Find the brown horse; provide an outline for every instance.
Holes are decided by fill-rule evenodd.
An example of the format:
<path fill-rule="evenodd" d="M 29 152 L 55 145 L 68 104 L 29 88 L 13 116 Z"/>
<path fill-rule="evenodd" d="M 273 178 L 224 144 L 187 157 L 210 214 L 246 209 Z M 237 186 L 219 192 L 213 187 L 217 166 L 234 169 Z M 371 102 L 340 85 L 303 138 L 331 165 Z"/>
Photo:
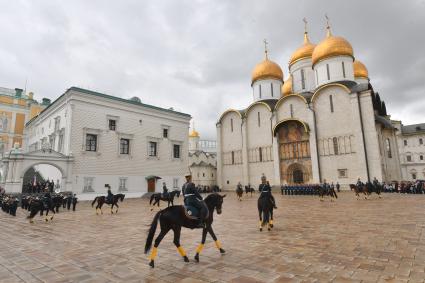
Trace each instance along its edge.
<path fill-rule="evenodd" d="M 118 213 L 119 205 L 118 206 L 118 201 L 124 202 L 125 194 L 119 194 L 113 195 L 111 203 L 106 202 L 106 197 L 104 196 L 99 196 L 94 199 L 92 203 L 92 207 L 97 201 L 96 212 L 97 216 L 98 214 L 98 210 L 100 210 L 100 213 L 103 214 L 102 207 L 105 203 L 109 205 L 111 205 L 111 214 L 113 214 L 113 207 L 116 206 L 116 210 L 115 213 Z"/>
<path fill-rule="evenodd" d="M 367 184 L 363 185 L 360 187 L 354 184 L 350 184 L 349 186 L 352 191 L 353 189 L 358 200 L 360 196 L 360 192 L 364 194 L 364 198 L 367 200 L 370 195 L 374 192 L 378 195 L 379 198 L 381 198 L 381 192 L 382 188 L 380 185 L 376 186 L 373 185 L 369 183 L 369 185 Z"/>
<path fill-rule="evenodd" d="M 324 201 L 324 197 L 326 196 L 330 196 L 331 198 L 331 202 L 333 202 L 333 198 L 337 199 L 338 197 L 334 188 L 328 187 L 330 188 L 323 188 L 322 186 L 318 185 L 316 186 L 316 190 L 318 190 L 318 194 L 319 194 L 320 201 Z"/>
<path fill-rule="evenodd" d="M 237 185 L 236 193 L 239 201 L 242 201 L 243 191 L 242 187 L 238 186 Z"/>

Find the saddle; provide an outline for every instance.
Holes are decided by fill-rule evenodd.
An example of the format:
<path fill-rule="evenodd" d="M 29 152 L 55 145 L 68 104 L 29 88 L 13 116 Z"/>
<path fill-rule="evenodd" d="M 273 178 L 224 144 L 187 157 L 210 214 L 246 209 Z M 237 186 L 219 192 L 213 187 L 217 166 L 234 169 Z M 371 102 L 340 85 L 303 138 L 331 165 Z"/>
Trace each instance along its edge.
<path fill-rule="evenodd" d="M 193 206 L 186 206 L 185 204 L 184 209 L 184 211 L 187 218 L 195 220 L 200 219 L 200 210 L 196 208 Z"/>

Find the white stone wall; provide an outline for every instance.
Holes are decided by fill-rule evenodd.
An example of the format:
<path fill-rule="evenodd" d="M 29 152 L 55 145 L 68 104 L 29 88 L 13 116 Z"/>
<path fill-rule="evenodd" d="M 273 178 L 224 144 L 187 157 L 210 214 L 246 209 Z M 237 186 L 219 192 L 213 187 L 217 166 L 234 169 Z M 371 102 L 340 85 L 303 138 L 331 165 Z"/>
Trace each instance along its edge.
<path fill-rule="evenodd" d="M 266 79 L 262 80 L 258 80 L 252 85 L 254 102 L 255 101 L 266 99 L 278 99 L 281 95 L 281 87 L 283 83 L 279 80 L 273 79 Z M 260 91 L 260 84 L 261 86 L 261 94 Z"/>
<path fill-rule="evenodd" d="M 176 183 L 179 188 L 184 184 L 184 176 L 188 171 L 188 133 L 190 117 L 174 113 L 132 104 L 114 99 L 101 97 L 70 89 L 62 99 L 53 105 L 42 115 L 29 125 L 28 130 L 34 130 L 34 134 L 31 138 L 32 142 L 38 141 L 53 131 L 55 117 L 61 116 L 61 126 L 66 127 L 65 153 L 74 156 L 72 183 L 72 190 L 77 193 L 82 193 L 84 186 L 84 178 L 93 178 L 93 188 L 96 194 L 102 194 L 106 193 L 105 184 L 110 184 L 115 193 L 118 189 L 120 178 L 127 178 L 127 193 L 141 194 L 147 191 L 147 182 L 144 177 L 152 175 L 161 177 L 156 186 L 156 191 L 162 191 L 162 182 L 166 182 L 169 188 L 173 188 Z M 97 134 L 98 139 L 97 152 L 85 151 L 85 137 L 87 133 Z M 130 155 L 120 154 L 119 149 L 120 138 L 130 139 Z M 154 141 L 158 143 L 158 157 L 148 157 L 148 141 Z M 180 158 L 173 158 L 173 144 L 179 144 L 181 147 Z M 109 130 L 108 118 L 117 119 L 116 131 Z M 163 127 L 169 127 L 168 138 L 163 138 Z M 52 121 L 49 129 L 49 121 Z"/>
<path fill-rule="evenodd" d="M 413 176 L 416 173 L 416 179 L 425 180 L 425 133 L 419 132 L 414 134 L 404 135 L 399 131 L 398 136 L 397 134 L 398 141 L 397 141 L 400 154 L 400 160 L 402 171 L 402 179 L 408 181 L 414 181 Z M 411 161 L 407 161 L 407 156 L 411 156 Z M 422 146 L 419 142 L 421 138 L 423 142 Z M 407 141 L 407 145 L 404 144 L 404 141 Z"/>
<path fill-rule="evenodd" d="M 294 93 L 298 93 L 310 91 L 314 90 L 316 86 L 315 78 L 315 74 L 312 68 L 312 62 L 310 58 L 304 59 L 297 62 L 290 66 L 290 72 L 292 76 L 292 87 Z M 304 89 L 302 87 L 302 79 L 301 70 L 305 71 L 304 72 L 304 76 L 305 80 Z"/>
<path fill-rule="evenodd" d="M 319 163 L 322 182 L 325 178 L 328 181 L 338 182 L 343 185 L 355 182 L 359 176 L 363 180 L 367 180 L 366 167 L 364 160 L 364 154 L 359 117 L 357 100 L 355 96 L 351 95 L 341 87 L 335 86 L 331 86 L 321 90 L 315 94 L 313 105 L 316 115 L 316 127 L 319 151 Z M 321 154 L 323 151 L 321 142 L 336 137 L 348 137 L 352 136 L 351 148 L 351 152 L 335 155 L 331 143 L 329 155 L 325 149 L 325 154 Z M 347 170 L 347 178 L 339 178 L 338 170 L 343 170 Z M 334 112 L 332 113 L 330 109 L 330 94 L 333 99 Z M 338 145 L 342 145 L 339 140 Z M 338 151 L 342 151 L 341 147 Z"/>
<path fill-rule="evenodd" d="M 314 65 L 314 69 L 315 75 L 316 86 L 320 86 L 332 82 L 344 80 L 349 80 L 354 81 L 354 74 L 353 61 L 352 57 L 346 56 L 339 56 L 335 57 L 332 57 L 319 62 Z M 328 81 L 327 70 L 326 65 L 329 65 L 329 72 L 330 78 Z M 345 74 L 345 78 L 343 74 L 342 62 L 344 62 Z"/>

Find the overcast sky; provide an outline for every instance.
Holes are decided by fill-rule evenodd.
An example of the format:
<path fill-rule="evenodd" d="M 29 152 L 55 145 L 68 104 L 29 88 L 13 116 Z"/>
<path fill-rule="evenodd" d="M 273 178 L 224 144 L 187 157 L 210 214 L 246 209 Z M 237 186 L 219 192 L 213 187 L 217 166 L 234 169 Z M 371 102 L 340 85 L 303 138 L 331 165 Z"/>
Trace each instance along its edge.
<path fill-rule="evenodd" d="M 46 96 L 53 100 L 73 85 L 127 98 L 137 96 L 146 103 L 190 113 L 202 138 L 215 138 L 215 124 L 220 114 L 228 108 L 244 108 L 252 102 L 250 82 L 252 68 L 263 59 L 263 38 L 268 40 L 271 59 L 280 64 L 286 78 L 288 74 L 287 63 L 291 54 L 302 42 L 304 28 L 302 18 L 307 17 L 311 40 L 317 43 L 325 37 L 325 13 L 330 17 L 333 34 L 345 37 L 353 45 L 355 57 L 367 66 L 373 87 L 386 102 L 388 111 L 394 119 L 400 119 L 406 124 L 425 122 L 425 0 L 393 1 L 384 0 L 380 1 L 285 1 L 209 0 L 149 1 L 127 0 L 112 1 L 100 0 L 47 1 L 0 0 L 0 87 L 23 88 L 27 79 L 27 91 L 34 91 L 36 100 Z"/>

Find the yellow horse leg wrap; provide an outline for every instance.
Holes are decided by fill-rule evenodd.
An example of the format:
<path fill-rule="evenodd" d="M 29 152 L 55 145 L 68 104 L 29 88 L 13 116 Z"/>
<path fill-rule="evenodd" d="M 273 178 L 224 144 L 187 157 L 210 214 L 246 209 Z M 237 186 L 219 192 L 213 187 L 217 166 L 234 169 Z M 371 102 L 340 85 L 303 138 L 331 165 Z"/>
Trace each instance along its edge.
<path fill-rule="evenodd" d="M 203 251 L 204 245 L 205 244 L 199 244 L 199 245 L 196 250 L 196 253 L 199 253 L 197 254 L 201 253 L 202 249 Z"/>
<path fill-rule="evenodd" d="M 215 243 L 216 247 L 219 249 L 223 248 L 222 247 L 220 241 L 216 240 Z"/>
<path fill-rule="evenodd" d="M 155 260 L 155 259 L 157 255 L 157 247 L 154 247 L 152 250 L 151 254 L 149 258 L 151 260 Z"/>
<path fill-rule="evenodd" d="M 177 248 L 179 253 L 182 257 L 186 256 L 186 251 L 185 253 L 184 249 L 180 246 Z"/>
<path fill-rule="evenodd" d="M 273 220 L 270 220 L 269 223 L 271 225 L 273 225 Z"/>
<path fill-rule="evenodd" d="M 262 221 L 259 221 L 259 226 L 261 229 L 262 225 Z"/>

